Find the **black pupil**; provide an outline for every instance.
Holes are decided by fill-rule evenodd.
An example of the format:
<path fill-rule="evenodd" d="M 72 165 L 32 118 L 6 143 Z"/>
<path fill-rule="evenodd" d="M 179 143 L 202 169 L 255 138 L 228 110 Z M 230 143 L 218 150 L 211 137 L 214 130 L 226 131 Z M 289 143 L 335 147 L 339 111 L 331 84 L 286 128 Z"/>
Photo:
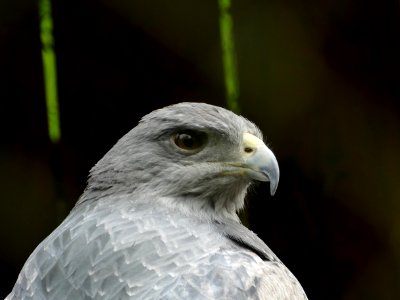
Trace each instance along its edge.
<path fill-rule="evenodd" d="M 188 149 L 192 149 L 192 148 L 196 147 L 196 142 L 194 138 L 190 134 L 182 133 L 178 135 L 178 141 L 180 144 L 182 146 Z"/>

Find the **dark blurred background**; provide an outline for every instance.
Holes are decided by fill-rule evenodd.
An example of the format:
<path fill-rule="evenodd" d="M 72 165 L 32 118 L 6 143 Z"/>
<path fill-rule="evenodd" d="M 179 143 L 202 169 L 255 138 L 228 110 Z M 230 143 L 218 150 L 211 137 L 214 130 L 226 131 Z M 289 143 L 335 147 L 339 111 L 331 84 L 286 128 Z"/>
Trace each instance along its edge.
<path fill-rule="evenodd" d="M 398 1 L 348 0 L 291 0 L 245 1 L 233 0 L 232 9 L 240 85 L 240 104 L 242 114 L 261 127 L 281 166 L 280 186 L 275 197 L 268 197 L 268 184 L 259 185 L 248 197 L 250 226 L 274 251 L 297 277 L 311 299 L 400 299 L 400 184 L 399 53 L 400 23 Z M 2 0 L 0 6 L 0 119 L 1 137 L 0 160 L 0 299 L 10 291 L 24 262 L 39 242 L 56 227 L 83 191 L 89 169 L 120 137 L 137 124 L 140 117 L 156 108 L 186 100 L 199 101 L 226 106 L 219 31 L 219 13 L 217 0 L 188 1 L 80 0 L 53 0 L 54 33 L 58 72 L 59 100 L 62 138 L 58 145 L 53 145 L 48 138 L 42 67 L 38 11 L 36 1 Z"/>

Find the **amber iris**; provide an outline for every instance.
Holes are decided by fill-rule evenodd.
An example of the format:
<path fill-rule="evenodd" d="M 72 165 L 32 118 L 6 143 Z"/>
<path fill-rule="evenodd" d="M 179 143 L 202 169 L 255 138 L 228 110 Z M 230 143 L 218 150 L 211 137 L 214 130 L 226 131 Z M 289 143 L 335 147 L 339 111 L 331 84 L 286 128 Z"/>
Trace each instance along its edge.
<path fill-rule="evenodd" d="M 198 150 L 204 145 L 205 141 L 205 137 L 204 133 L 197 132 L 193 131 L 186 131 L 184 132 L 180 132 L 174 135 L 173 140 L 176 146 L 183 150 L 191 152 L 197 151 Z"/>

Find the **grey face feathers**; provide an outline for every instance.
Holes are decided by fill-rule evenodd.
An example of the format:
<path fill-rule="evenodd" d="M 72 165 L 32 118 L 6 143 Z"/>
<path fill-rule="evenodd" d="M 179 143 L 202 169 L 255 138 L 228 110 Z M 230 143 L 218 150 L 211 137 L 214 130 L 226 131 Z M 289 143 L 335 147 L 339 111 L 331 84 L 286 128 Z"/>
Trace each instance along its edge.
<path fill-rule="evenodd" d="M 166 199 L 173 198 L 175 202 L 185 199 L 175 205 L 189 209 L 208 211 L 218 214 L 236 216 L 236 211 L 242 208 L 247 187 L 253 179 L 266 181 L 271 180 L 271 192 L 274 193 L 278 183 L 279 169 L 274 156 L 262 141 L 262 134 L 256 126 L 246 119 L 222 108 L 202 103 L 181 103 L 156 110 L 142 118 L 139 124 L 121 139 L 92 169 L 87 189 L 80 202 L 112 194 L 142 193 L 155 195 L 154 199 Z"/>

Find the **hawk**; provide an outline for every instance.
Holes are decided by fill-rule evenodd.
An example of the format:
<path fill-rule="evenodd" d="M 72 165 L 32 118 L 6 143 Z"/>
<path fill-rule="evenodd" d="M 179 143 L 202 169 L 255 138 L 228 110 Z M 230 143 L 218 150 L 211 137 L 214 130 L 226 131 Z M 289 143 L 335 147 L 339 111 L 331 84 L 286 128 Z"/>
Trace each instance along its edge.
<path fill-rule="evenodd" d="M 249 299 L 307 299 L 299 282 L 270 249 L 255 234 L 240 223 L 237 212 L 243 208 L 247 188 L 255 181 L 269 181 L 271 194 L 275 193 L 279 179 L 279 168 L 275 156 L 265 144 L 260 130 L 252 122 L 225 109 L 202 103 L 180 103 L 154 111 L 142 118 L 139 124 L 118 141 L 114 147 L 91 169 L 87 187 L 74 208 L 66 218 L 32 253 L 25 264 L 12 291 L 6 299 Z"/>

